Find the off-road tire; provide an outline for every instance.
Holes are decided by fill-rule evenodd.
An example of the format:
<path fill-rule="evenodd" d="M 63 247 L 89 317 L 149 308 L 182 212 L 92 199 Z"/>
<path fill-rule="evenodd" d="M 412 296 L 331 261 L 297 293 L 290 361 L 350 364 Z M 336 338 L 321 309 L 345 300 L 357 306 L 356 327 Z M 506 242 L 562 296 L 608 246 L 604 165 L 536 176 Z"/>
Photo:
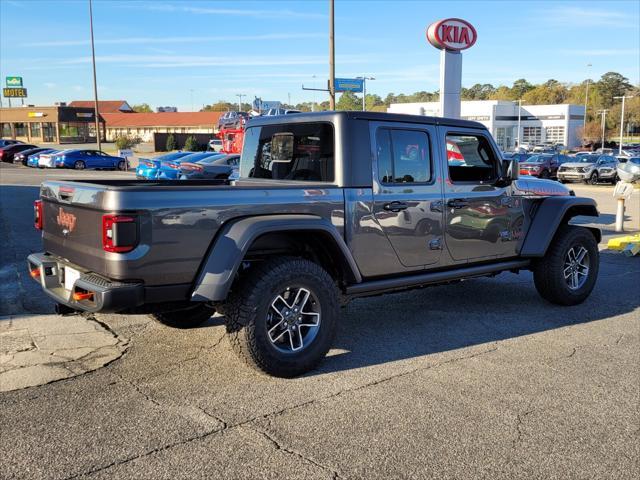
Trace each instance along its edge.
<path fill-rule="evenodd" d="M 74 169 L 79 170 L 84 170 L 86 167 L 85 161 L 79 160 L 74 163 Z"/>
<path fill-rule="evenodd" d="M 215 309 L 203 303 L 200 303 L 186 309 L 175 310 L 150 314 L 151 317 L 156 321 L 166 326 L 179 329 L 187 329 L 197 327 L 206 321 L 215 313 Z"/>
<path fill-rule="evenodd" d="M 546 300 L 557 305 L 570 306 L 580 304 L 589 296 L 595 285 L 597 279 L 599 267 L 599 253 L 596 238 L 587 228 L 570 225 L 563 225 L 558 230 L 544 257 L 536 260 L 533 266 L 534 283 L 538 293 Z M 568 286 L 563 274 L 565 259 L 569 249 L 578 246 L 583 246 L 588 252 L 590 265 L 586 281 L 579 289 L 573 290 Z"/>
<path fill-rule="evenodd" d="M 290 378 L 300 375 L 314 368 L 325 356 L 332 344 L 336 332 L 339 313 L 339 292 L 331 276 L 320 266 L 308 260 L 294 257 L 281 257 L 266 260 L 252 267 L 234 289 L 225 305 L 225 313 L 227 332 L 232 348 L 241 359 L 250 366 L 258 370 L 277 377 Z M 276 295 L 291 285 L 299 285 L 313 292 L 320 305 L 321 317 L 319 330 L 311 343 L 299 352 L 281 352 L 273 345 L 267 334 L 267 314 Z"/>

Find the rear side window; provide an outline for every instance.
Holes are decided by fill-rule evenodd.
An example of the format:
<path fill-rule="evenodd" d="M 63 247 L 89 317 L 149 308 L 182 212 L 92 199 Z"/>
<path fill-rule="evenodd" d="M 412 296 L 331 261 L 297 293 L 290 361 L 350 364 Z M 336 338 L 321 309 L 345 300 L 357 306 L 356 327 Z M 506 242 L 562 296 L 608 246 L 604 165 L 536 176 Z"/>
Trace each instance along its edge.
<path fill-rule="evenodd" d="M 495 181 L 498 176 L 498 162 L 488 141 L 484 136 L 478 135 L 463 135 L 449 134 L 446 138 L 449 175 L 452 182 L 462 182 L 489 183 Z"/>
<path fill-rule="evenodd" d="M 277 180 L 286 180 L 328 182 L 334 181 L 334 133 L 331 123 L 309 123 L 252 127 L 246 130 L 243 150 L 240 162 L 240 178 L 265 178 Z"/>
<path fill-rule="evenodd" d="M 386 184 L 405 183 L 425 183 L 431 181 L 431 159 L 428 135 L 424 131 L 383 128 L 379 128 L 376 132 L 376 137 L 378 168 L 378 178 L 380 182 Z"/>

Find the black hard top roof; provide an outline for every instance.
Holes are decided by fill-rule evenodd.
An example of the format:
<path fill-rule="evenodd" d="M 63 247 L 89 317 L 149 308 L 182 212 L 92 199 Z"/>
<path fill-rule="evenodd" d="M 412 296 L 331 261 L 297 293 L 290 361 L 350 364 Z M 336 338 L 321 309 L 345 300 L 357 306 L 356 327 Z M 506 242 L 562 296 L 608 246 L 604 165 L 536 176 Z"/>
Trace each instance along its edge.
<path fill-rule="evenodd" d="M 341 117 L 355 120 L 360 119 L 374 121 L 414 123 L 434 125 L 444 125 L 448 126 L 487 129 L 484 125 L 478 122 L 466 120 L 437 117 L 381 112 L 343 111 L 325 111 L 323 112 L 305 112 L 285 115 L 252 117 L 248 125 L 249 126 L 289 123 L 297 123 L 301 121 L 334 121 Z"/>

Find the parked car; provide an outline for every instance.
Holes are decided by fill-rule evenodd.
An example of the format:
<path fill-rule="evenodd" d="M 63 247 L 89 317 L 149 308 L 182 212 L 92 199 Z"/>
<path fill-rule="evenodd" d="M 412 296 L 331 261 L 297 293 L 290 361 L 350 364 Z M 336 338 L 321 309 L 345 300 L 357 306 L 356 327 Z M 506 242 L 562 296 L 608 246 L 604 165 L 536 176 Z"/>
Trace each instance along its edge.
<path fill-rule="evenodd" d="M 127 161 L 125 158 L 109 155 L 101 151 L 90 149 L 69 149 L 58 153 L 41 155 L 39 161 L 39 166 L 43 166 L 49 168 L 72 168 L 77 170 L 90 169 L 110 169 L 127 170 Z"/>
<path fill-rule="evenodd" d="M 50 150 L 49 148 L 45 147 L 34 147 L 36 148 L 27 149 L 15 154 L 13 158 L 13 163 L 18 163 L 26 166 L 28 157 L 31 155 L 45 151 Z"/>
<path fill-rule="evenodd" d="M 520 174 L 533 176 L 541 178 L 550 178 L 556 176 L 559 166 L 567 161 L 568 157 L 560 154 L 555 153 L 553 154 L 545 154 L 533 155 L 520 164 Z"/>
<path fill-rule="evenodd" d="M 3 147 L 15 144 L 19 144 L 24 143 L 24 142 L 17 140 L 12 139 L 8 139 L 0 138 L 0 148 L 4 148 Z"/>
<path fill-rule="evenodd" d="M 182 162 L 189 162 L 194 163 L 212 156 L 217 156 L 221 154 L 214 152 L 187 152 L 187 155 L 171 160 L 161 160 L 158 176 L 158 179 L 169 180 L 175 180 L 179 178 L 180 172 L 180 166 Z"/>
<path fill-rule="evenodd" d="M 4 147 L 0 148 L 0 161 L 8 163 L 13 163 L 15 155 L 23 151 L 35 148 L 38 148 L 34 145 L 27 144 L 21 143 L 16 143 L 14 144 L 10 144 Z"/>
<path fill-rule="evenodd" d="M 215 139 L 211 139 L 208 143 L 208 151 L 220 152 L 223 148 L 223 144 L 222 140 L 218 138 L 213 138 Z"/>
<path fill-rule="evenodd" d="M 230 111 L 225 113 L 218 119 L 218 129 L 228 128 L 231 129 L 235 128 L 239 128 L 247 122 L 251 118 L 247 112 Z"/>
<path fill-rule="evenodd" d="M 603 180 L 615 184 L 617 180 L 616 168 L 618 163 L 615 157 L 608 155 L 593 154 L 576 157 L 574 161 L 565 163 L 560 166 L 557 176 L 559 181 L 562 183 L 570 181 L 581 181 L 595 185 Z"/>
<path fill-rule="evenodd" d="M 170 161 L 177 160 L 188 155 L 190 155 L 194 152 L 179 151 L 165 154 L 152 159 L 140 158 L 136 170 L 136 176 L 138 179 L 153 180 L 157 179 L 160 173 L 160 169 L 162 161 Z"/>
<path fill-rule="evenodd" d="M 212 156 L 196 162 L 181 162 L 179 177 L 182 180 L 207 179 L 227 179 L 238 169 L 240 156 L 236 154 L 223 154 L 219 156 Z"/>
<path fill-rule="evenodd" d="M 49 148 L 39 152 L 32 154 L 28 155 L 27 159 L 26 164 L 29 167 L 38 167 L 39 163 L 40 155 L 57 153 L 60 151 L 58 150 Z"/>
<path fill-rule="evenodd" d="M 490 132 L 479 123 L 456 119 L 422 117 L 373 112 L 321 112 L 289 116 L 263 117 L 251 121 L 240 161 L 240 179 L 232 186 L 223 181 L 146 184 L 135 180 L 116 185 L 113 180 L 44 181 L 34 208 L 36 228 L 42 229 L 43 251 L 27 256 L 29 273 L 57 304 L 57 312 L 148 312 L 156 321 L 177 328 L 195 327 L 208 320 L 216 310 L 223 311 L 230 347 L 248 364 L 273 376 L 294 377 L 317 367 L 332 346 L 340 321 L 340 307 L 352 299 L 508 272 L 532 271 L 533 282 L 542 299 L 565 308 L 585 302 L 598 280 L 600 229 L 570 224 L 574 216 L 598 217 L 595 200 L 575 196 L 564 184 L 530 177 L 521 178 L 515 161 L 506 169 Z M 449 165 L 445 141 L 457 144 L 465 165 Z M 517 311 L 517 298 L 501 298 Z M 377 332 L 381 337 L 394 325 L 388 323 Z"/>

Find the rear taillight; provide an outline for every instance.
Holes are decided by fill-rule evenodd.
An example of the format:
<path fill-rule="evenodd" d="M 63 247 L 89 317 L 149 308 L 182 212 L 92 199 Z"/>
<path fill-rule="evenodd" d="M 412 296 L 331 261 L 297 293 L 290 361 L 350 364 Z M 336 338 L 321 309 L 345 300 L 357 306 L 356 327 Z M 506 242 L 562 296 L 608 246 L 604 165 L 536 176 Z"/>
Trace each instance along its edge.
<path fill-rule="evenodd" d="M 167 166 L 170 168 L 175 169 L 179 169 L 180 167 L 180 165 L 175 163 L 169 162 L 168 161 Z"/>
<path fill-rule="evenodd" d="M 180 169 L 184 171 L 196 171 L 200 172 L 205 171 L 203 167 L 199 165 L 190 163 L 184 163 L 180 165 Z"/>
<path fill-rule="evenodd" d="M 34 227 L 39 230 L 43 230 L 43 209 L 42 200 L 38 200 L 40 199 L 34 201 Z"/>
<path fill-rule="evenodd" d="M 103 215 L 102 220 L 102 224 L 103 250 L 110 252 L 125 253 L 134 249 L 138 242 L 138 227 L 136 217 L 123 215 Z"/>

